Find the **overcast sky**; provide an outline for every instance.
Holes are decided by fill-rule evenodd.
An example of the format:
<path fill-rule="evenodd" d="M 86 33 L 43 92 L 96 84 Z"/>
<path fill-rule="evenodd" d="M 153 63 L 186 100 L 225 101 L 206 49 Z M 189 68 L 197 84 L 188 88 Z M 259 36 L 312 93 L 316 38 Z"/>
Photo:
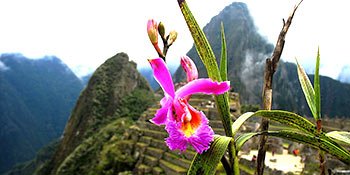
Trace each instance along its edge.
<path fill-rule="evenodd" d="M 178 31 L 178 39 L 170 49 L 167 57 L 170 64 L 179 64 L 179 58 L 187 53 L 192 46 L 193 42 L 176 0 L 131 0 L 127 1 L 115 0 L 1 0 L 0 4 L 0 53 L 22 53 L 25 57 L 38 58 L 48 55 L 55 55 L 61 59 L 78 74 L 82 75 L 96 68 L 108 58 L 120 52 L 125 52 L 140 66 L 148 66 L 146 59 L 158 57 L 149 41 L 146 31 L 147 20 L 151 18 L 164 23 L 166 31 L 174 30 Z M 344 65 L 350 65 L 350 59 L 347 53 L 350 39 L 350 28 L 349 21 L 350 13 L 347 9 L 350 3 L 345 0 L 335 0 L 331 1 L 319 0 L 304 0 L 297 12 L 287 36 L 282 59 L 293 62 L 295 57 L 310 71 L 314 67 L 317 49 L 320 45 L 321 61 L 321 74 L 336 78 Z M 282 18 L 287 18 L 297 1 L 293 0 L 243 0 L 246 2 L 260 34 L 266 38 L 274 45 L 282 26 Z M 235 1 L 229 0 L 210 1 L 206 0 L 186 0 L 201 27 L 203 27 L 226 6 Z"/>

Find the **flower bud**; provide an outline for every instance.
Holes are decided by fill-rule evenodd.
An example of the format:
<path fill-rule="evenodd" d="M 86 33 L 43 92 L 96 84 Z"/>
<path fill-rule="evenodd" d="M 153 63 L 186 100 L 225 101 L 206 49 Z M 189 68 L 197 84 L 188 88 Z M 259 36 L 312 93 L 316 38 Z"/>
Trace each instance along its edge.
<path fill-rule="evenodd" d="M 164 56 L 158 45 L 158 27 L 156 22 L 152 19 L 150 19 L 149 21 L 148 19 L 147 28 L 147 32 L 150 40 L 156 50 L 160 56 L 164 57 Z"/>
<path fill-rule="evenodd" d="M 183 56 L 182 58 L 181 56 L 181 65 L 185 72 L 186 72 L 187 80 L 189 82 L 198 78 L 198 72 L 196 66 L 192 60 L 187 56 Z"/>
<path fill-rule="evenodd" d="M 158 43 L 158 29 L 157 24 L 153 19 L 149 19 L 151 20 L 148 20 L 147 27 L 147 31 L 149 38 L 153 45 Z"/>
<path fill-rule="evenodd" d="M 177 32 L 173 30 L 173 32 L 172 30 L 169 34 L 169 45 L 170 45 L 176 40 L 177 36 Z"/>
<path fill-rule="evenodd" d="M 165 28 L 163 23 L 161 21 L 158 25 L 158 31 L 162 38 L 164 38 L 165 32 Z"/>

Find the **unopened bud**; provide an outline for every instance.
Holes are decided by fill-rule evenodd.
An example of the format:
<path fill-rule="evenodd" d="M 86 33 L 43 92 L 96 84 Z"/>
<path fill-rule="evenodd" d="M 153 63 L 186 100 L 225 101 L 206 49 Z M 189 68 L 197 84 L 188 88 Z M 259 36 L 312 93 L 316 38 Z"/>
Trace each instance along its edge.
<path fill-rule="evenodd" d="M 147 31 L 149 38 L 153 45 L 158 43 L 158 29 L 157 24 L 153 19 L 149 19 L 151 20 L 148 20 L 147 27 Z"/>
<path fill-rule="evenodd" d="M 185 56 L 181 57 L 181 65 L 185 72 L 187 77 L 187 81 L 189 82 L 198 78 L 198 71 L 195 64 L 194 63 L 188 56 Z"/>
<path fill-rule="evenodd" d="M 165 28 L 163 23 L 161 21 L 158 26 L 158 31 L 162 38 L 164 38 L 165 32 Z"/>
<path fill-rule="evenodd" d="M 169 36 L 169 45 L 173 44 L 174 40 L 175 41 L 177 37 L 177 32 L 173 30 L 174 31 L 170 31 Z"/>

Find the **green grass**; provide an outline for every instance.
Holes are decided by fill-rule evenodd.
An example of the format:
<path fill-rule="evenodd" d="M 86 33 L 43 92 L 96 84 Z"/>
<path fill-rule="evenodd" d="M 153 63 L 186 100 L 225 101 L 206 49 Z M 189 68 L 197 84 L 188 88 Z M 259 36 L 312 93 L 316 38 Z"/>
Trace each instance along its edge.
<path fill-rule="evenodd" d="M 239 166 L 240 170 L 245 172 L 251 175 L 254 175 L 254 169 L 251 168 L 245 165 L 241 164 Z"/>
<path fill-rule="evenodd" d="M 289 143 L 283 142 L 283 148 L 288 148 L 289 147 Z"/>
<path fill-rule="evenodd" d="M 181 167 L 176 165 L 164 160 L 160 160 L 161 164 L 162 163 L 173 170 L 177 172 L 187 172 L 187 170 Z"/>

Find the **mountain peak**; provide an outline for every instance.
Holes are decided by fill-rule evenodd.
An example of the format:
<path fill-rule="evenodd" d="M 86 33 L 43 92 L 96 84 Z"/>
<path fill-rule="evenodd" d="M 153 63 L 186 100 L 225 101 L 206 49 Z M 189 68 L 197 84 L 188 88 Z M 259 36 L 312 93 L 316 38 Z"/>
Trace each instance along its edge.
<path fill-rule="evenodd" d="M 124 96 L 131 93 L 135 90 L 142 90 L 151 92 L 151 88 L 147 82 L 136 69 L 136 63 L 129 61 L 129 56 L 125 53 L 119 53 L 108 59 L 94 72 L 89 81 L 87 86 L 81 94 L 74 108 L 64 131 L 63 139 L 61 141 L 60 145 L 56 150 L 54 157 L 51 161 L 50 166 L 43 170 L 47 172 L 42 174 L 47 174 L 50 172 L 55 172 L 59 166 L 73 151 L 83 140 L 91 136 L 99 130 L 103 126 L 119 118 L 124 111 L 121 108 L 124 102 L 123 100 Z"/>

